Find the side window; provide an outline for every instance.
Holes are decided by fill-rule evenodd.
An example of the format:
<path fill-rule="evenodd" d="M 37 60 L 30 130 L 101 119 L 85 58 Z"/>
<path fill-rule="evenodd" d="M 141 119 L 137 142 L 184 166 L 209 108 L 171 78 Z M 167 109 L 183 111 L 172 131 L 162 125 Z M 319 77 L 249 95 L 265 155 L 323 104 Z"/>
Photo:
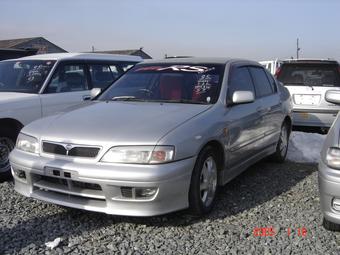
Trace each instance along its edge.
<path fill-rule="evenodd" d="M 102 64 L 90 64 L 89 66 L 90 76 L 91 74 L 92 86 L 95 88 L 99 88 L 104 89 L 108 86 L 115 80 L 118 75 L 118 70 L 117 73 L 112 71 L 117 66 L 112 65 Z"/>
<path fill-rule="evenodd" d="M 137 63 L 122 63 L 121 66 L 122 69 L 125 73 L 127 71 L 135 65 Z"/>
<path fill-rule="evenodd" d="M 275 94 L 277 92 L 277 88 L 275 79 L 273 77 L 270 73 L 266 71 L 267 77 L 269 81 L 273 91 L 274 91 Z"/>
<path fill-rule="evenodd" d="M 50 82 L 47 88 L 46 93 L 56 93 L 71 92 L 87 90 L 88 88 L 87 77 L 86 79 L 85 69 L 84 65 L 80 64 L 81 65 L 75 64 L 67 64 L 59 66 L 55 73 L 54 73 Z"/>
<path fill-rule="evenodd" d="M 232 69 L 231 76 L 229 81 L 228 90 L 228 101 L 232 101 L 232 96 L 235 91 L 251 91 L 255 94 L 253 82 L 247 67 L 240 67 Z"/>
<path fill-rule="evenodd" d="M 257 98 L 267 96 L 271 94 L 273 94 L 274 91 L 273 90 L 271 84 L 270 84 L 264 69 L 260 67 L 249 67 L 250 72 L 254 82 L 255 87 L 256 95 Z"/>

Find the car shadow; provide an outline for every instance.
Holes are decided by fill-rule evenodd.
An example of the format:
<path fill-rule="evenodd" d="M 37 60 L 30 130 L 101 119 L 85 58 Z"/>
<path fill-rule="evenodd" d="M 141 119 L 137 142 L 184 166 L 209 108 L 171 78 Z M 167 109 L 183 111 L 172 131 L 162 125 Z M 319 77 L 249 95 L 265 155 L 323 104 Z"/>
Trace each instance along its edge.
<path fill-rule="evenodd" d="M 29 245 L 39 246 L 44 245 L 45 242 L 54 240 L 55 238 L 60 237 L 65 240 L 72 236 L 81 235 L 82 231 L 93 231 L 105 227 L 115 227 L 113 226 L 120 223 L 141 224 L 156 227 L 185 227 L 196 223 L 200 221 L 222 219 L 241 213 L 264 203 L 285 192 L 289 191 L 292 187 L 317 170 L 316 165 L 310 165 L 287 162 L 283 164 L 276 164 L 271 162 L 261 161 L 247 170 L 225 186 L 220 188 L 216 200 L 216 204 L 212 212 L 203 218 L 192 216 L 188 210 L 181 211 L 161 216 L 149 217 L 131 217 L 115 216 L 98 213 L 84 211 L 75 209 L 64 208 L 38 201 L 33 201 L 41 209 L 38 215 L 33 216 L 31 219 L 19 221 L 13 226 L 7 226 L 0 228 L 0 253 L 15 253 Z M 62 246 L 69 245 L 66 243 L 61 243 Z M 16 233 L 20 233 L 19 238 Z M 26 210 L 23 206 L 22 210 Z"/>

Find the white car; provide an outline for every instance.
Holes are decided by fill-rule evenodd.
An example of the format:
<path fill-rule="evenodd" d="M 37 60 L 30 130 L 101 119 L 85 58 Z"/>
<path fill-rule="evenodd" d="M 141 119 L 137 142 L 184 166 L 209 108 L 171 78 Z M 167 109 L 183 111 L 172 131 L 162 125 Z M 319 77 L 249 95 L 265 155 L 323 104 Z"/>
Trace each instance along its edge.
<path fill-rule="evenodd" d="M 260 61 L 259 63 L 267 69 L 271 74 L 275 75 L 276 73 L 276 72 L 283 62 L 282 60 L 276 59 L 276 60 Z"/>
<path fill-rule="evenodd" d="M 70 106 L 81 103 L 83 100 L 90 99 L 90 89 L 95 88 L 104 89 L 111 84 L 115 79 L 137 63 L 142 61 L 141 57 L 132 56 L 105 54 L 81 53 L 62 53 L 60 54 L 50 54 L 38 55 L 0 62 L 0 179 L 4 179 L 10 176 L 10 167 L 8 158 L 10 151 L 14 148 L 16 139 L 19 132 L 23 126 L 39 118 L 57 113 Z"/>

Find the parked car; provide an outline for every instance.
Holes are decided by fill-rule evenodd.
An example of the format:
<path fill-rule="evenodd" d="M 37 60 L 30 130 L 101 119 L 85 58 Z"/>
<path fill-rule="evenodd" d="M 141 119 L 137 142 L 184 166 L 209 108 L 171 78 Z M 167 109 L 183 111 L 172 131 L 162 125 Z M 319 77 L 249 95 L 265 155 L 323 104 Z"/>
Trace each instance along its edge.
<path fill-rule="evenodd" d="M 90 91 L 93 87 L 104 89 L 108 86 L 119 76 L 135 64 L 141 61 L 141 57 L 119 55 L 103 54 L 63 53 L 59 54 L 52 54 L 38 55 L 12 60 L 8 60 L 0 62 L 0 173 L 0 179 L 4 179 L 10 177 L 10 169 L 8 157 L 10 151 L 14 148 L 16 139 L 22 127 L 30 122 L 39 118 L 53 114 L 62 110 L 67 107 L 80 103 L 85 99 L 90 98 Z"/>
<path fill-rule="evenodd" d="M 254 163 L 270 155 L 277 161 L 283 162 L 286 156 L 291 125 L 291 105 L 288 90 L 276 82 L 274 78 L 259 64 L 253 61 L 218 58 L 184 58 L 145 62 L 137 64 L 89 104 L 76 107 L 72 110 L 36 121 L 24 127 L 18 137 L 16 147 L 9 156 L 15 181 L 15 190 L 25 196 L 61 205 L 111 214 L 135 216 L 149 216 L 163 214 L 189 207 L 194 214 L 201 215 L 210 211 L 214 203 L 217 186 L 225 184 Z"/>
<path fill-rule="evenodd" d="M 329 131 L 322 148 L 321 157 L 318 168 L 319 168 L 318 175 L 320 197 L 321 209 L 324 216 L 323 225 L 327 230 L 340 231 L 340 160 L 340 116 L 338 113 L 337 117 Z M 340 90 L 330 90 L 326 92 L 325 99 L 329 103 L 340 105 Z"/>
<path fill-rule="evenodd" d="M 325 93 L 329 90 L 340 90 L 340 86 L 339 65 L 337 61 L 329 60 L 297 60 L 288 60 L 283 63 L 276 75 L 278 80 L 286 86 L 290 92 L 293 104 L 293 126 L 304 126 L 328 128 L 331 126 L 340 108 L 339 106 L 325 101 Z"/>
<path fill-rule="evenodd" d="M 274 60 L 262 61 L 258 62 L 267 69 L 270 73 L 274 75 L 282 64 L 283 62 L 282 60 L 276 59 Z"/>

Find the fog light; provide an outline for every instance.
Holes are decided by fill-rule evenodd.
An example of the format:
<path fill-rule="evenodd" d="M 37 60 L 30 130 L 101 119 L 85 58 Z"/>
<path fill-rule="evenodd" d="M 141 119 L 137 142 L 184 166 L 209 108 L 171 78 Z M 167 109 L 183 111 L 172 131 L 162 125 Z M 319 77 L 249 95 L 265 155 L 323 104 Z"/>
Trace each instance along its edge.
<path fill-rule="evenodd" d="M 135 191 L 136 198 L 144 198 L 151 197 L 155 195 L 157 191 L 157 188 L 136 188 Z"/>
<path fill-rule="evenodd" d="M 336 198 L 335 197 L 332 201 L 332 206 L 334 210 L 339 211 L 340 211 L 340 199 Z"/>
<path fill-rule="evenodd" d="M 19 178 L 24 179 L 26 179 L 26 176 L 25 171 L 21 170 L 14 170 L 15 175 Z"/>

